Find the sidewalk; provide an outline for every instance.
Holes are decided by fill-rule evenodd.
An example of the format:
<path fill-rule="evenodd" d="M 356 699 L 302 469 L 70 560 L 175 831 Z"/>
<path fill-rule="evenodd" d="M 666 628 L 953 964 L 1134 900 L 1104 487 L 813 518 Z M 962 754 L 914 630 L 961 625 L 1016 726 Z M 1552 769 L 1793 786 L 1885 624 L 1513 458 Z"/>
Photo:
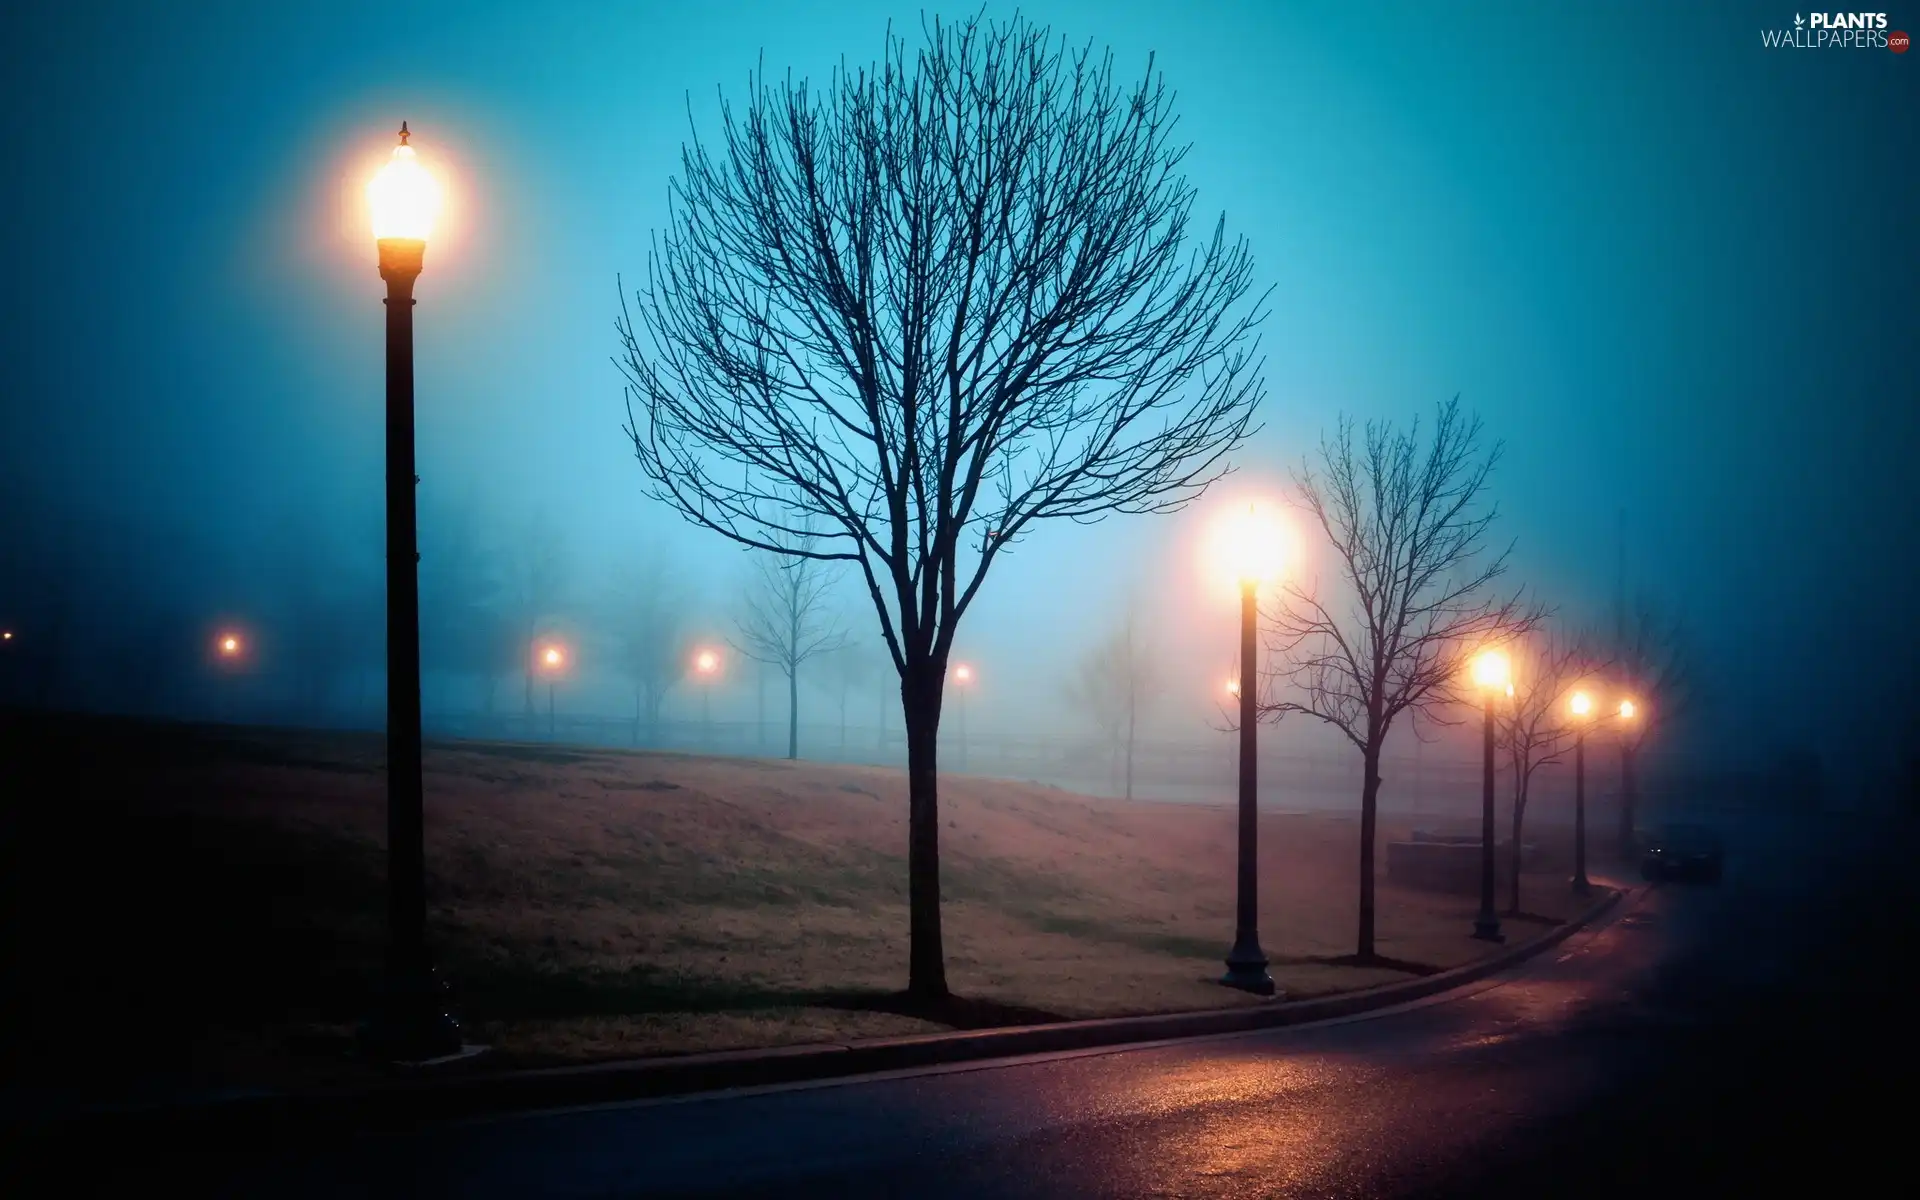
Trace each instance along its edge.
<path fill-rule="evenodd" d="M 1611 909 L 1628 890 L 1596 881 L 1595 902 L 1565 923 L 1468 965 L 1420 978 L 1337 995 L 1267 1005 L 740 1051 L 643 1059 L 576 1067 L 488 1072 L 483 1057 L 439 1066 L 422 1066 L 375 1088 L 297 1093 L 265 1091 L 175 1098 L 164 1103 L 55 1110 L 46 1097 L 11 1097 L 3 1123 L 10 1133 L 79 1140 L 80 1147 L 120 1137 L 216 1135 L 228 1147 L 235 1139 L 270 1139 L 384 1129 L 492 1113 L 599 1104 L 724 1089 L 836 1078 L 890 1070 L 1273 1028 L 1357 1014 L 1431 996 L 1489 977 L 1558 944 Z"/>

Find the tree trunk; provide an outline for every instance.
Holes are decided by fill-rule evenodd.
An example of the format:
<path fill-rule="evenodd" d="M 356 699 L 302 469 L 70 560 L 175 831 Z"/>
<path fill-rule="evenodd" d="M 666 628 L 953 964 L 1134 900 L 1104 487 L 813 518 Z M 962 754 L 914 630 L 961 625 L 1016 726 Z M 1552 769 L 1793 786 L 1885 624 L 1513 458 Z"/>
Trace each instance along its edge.
<path fill-rule="evenodd" d="M 797 760 L 797 719 L 798 713 L 797 690 L 797 662 L 790 661 L 787 668 L 787 676 L 789 696 L 789 743 L 787 756 L 789 760 Z"/>
<path fill-rule="evenodd" d="M 1126 742 L 1125 749 L 1125 784 L 1124 791 L 1125 799 L 1130 802 L 1133 798 L 1134 759 L 1137 717 L 1137 691 L 1131 679 L 1129 683 Z"/>
<path fill-rule="evenodd" d="M 943 673 L 939 664 L 931 663 L 911 666 L 901 685 L 906 732 L 909 784 L 909 870 L 910 945 L 909 994 L 923 1001 L 937 1001 L 947 997 L 941 923 L 939 868 L 937 736 L 941 714 Z"/>
<path fill-rule="evenodd" d="M 1359 924 L 1356 955 L 1359 959 L 1366 960 L 1375 957 L 1375 846 L 1377 827 L 1377 804 L 1381 781 L 1378 771 L 1380 751 L 1376 744 L 1363 752 L 1363 766 L 1360 859 Z"/>

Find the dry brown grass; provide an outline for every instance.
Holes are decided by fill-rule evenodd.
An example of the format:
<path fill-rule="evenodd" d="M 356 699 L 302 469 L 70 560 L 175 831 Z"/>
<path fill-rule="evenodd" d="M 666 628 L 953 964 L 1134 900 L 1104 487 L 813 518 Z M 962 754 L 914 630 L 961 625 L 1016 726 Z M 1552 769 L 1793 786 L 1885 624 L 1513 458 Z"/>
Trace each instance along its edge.
<path fill-rule="evenodd" d="M 478 1033 L 515 1062 L 554 1062 L 915 1033 L 943 1027 L 900 1001 L 907 941 L 905 778 L 889 769 L 457 742 L 428 750 L 427 831 L 433 942 Z M 942 780 L 941 828 L 946 949 L 952 989 L 1006 1019 L 1105 1016 L 1258 1003 L 1214 982 L 1233 931 L 1235 824 L 1229 807 L 1103 801 L 1036 785 L 950 775 Z M 280 934 L 326 948 L 329 969 L 362 980 L 378 965 L 384 786 L 377 738 L 262 733 L 232 736 L 151 765 L 155 800 L 190 818 L 195 855 L 284 859 L 265 903 Z M 1261 825 L 1262 936 L 1277 980 L 1290 996 L 1305 997 L 1409 977 L 1404 971 L 1330 963 L 1355 949 L 1358 820 L 1344 817 L 1264 814 Z M 1380 882 L 1378 953 L 1435 969 L 1462 964 L 1488 949 L 1469 937 L 1474 901 L 1389 887 Z M 204 1037 L 199 1059 L 221 1077 L 246 1073 L 264 1034 Z M 1562 874 L 1524 876 L 1529 910 L 1556 918 L 1570 909 Z M 348 1000 L 325 1012 L 263 1014 L 268 1027 L 341 1031 Z M 318 968 L 311 949 L 290 971 Z M 1383 822 L 1382 843 L 1407 831 Z"/>

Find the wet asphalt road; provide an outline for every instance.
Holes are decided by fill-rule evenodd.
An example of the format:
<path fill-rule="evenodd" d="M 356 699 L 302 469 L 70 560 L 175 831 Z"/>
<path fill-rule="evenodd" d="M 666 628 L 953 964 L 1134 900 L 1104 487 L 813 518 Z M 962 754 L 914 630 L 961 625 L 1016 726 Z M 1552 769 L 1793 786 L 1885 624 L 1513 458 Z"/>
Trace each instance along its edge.
<path fill-rule="evenodd" d="M 1606 921 L 1508 975 L 1451 995 L 1365 1018 L 1259 1034 L 1031 1058 L 580 1111 L 496 1118 L 295 1153 L 183 1161 L 156 1150 L 101 1159 L 132 1171 L 146 1190 L 239 1195 L 944 1197 L 1473 1196 L 1718 1195 L 1749 1191 L 1810 1169 L 1822 1195 L 1866 1191 L 1887 1155 L 1889 1111 L 1870 1098 L 1910 1062 L 1899 952 L 1912 943 L 1913 893 L 1905 878 L 1908 830 L 1850 821 L 1815 838 L 1793 826 L 1737 836 L 1721 888 L 1662 887 L 1643 892 Z M 94 1171 L 69 1163 L 71 1182 L 92 1190 Z"/>

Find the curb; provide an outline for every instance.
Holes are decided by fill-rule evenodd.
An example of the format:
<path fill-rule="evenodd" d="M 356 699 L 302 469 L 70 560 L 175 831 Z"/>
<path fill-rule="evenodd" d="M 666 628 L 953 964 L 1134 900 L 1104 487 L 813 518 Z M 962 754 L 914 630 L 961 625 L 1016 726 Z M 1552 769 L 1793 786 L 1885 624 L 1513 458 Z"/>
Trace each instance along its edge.
<path fill-rule="evenodd" d="M 1539 936 L 1469 964 L 1421 978 L 1328 996 L 1261 1007 L 1186 1012 L 631 1060 L 604 1064 L 408 1079 L 356 1091 L 242 1094 L 149 1106 L 103 1109 L 15 1124 L 12 1134 L 30 1131 L 40 1139 L 164 1136 L 169 1142 L 198 1133 L 216 1135 L 227 1148 L 239 1144 L 230 1139 L 274 1139 L 287 1132 L 394 1131 L 421 1123 L 505 1112 L 573 1107 L 754 1086 L 820 1080 L 899 1069 L 1277 1028 L 1363 1013 L 1421 999 L 1482 980 L 1555 946 L 1593 922 L 1631 893 L 1627 888 L 1610 888 L 1586 910 Z"/>

